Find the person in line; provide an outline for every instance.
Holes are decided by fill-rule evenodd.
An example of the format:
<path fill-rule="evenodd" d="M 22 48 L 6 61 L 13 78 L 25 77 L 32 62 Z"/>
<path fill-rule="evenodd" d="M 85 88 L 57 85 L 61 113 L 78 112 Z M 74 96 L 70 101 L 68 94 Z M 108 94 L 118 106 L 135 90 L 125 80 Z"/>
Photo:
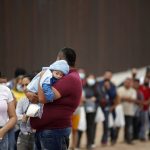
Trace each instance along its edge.
<path fill-rule="evenodd" d="M 23 76 L 27 73 L 25 69 L 23 68 L 16 68 L 14 72 L 14 78 L 8 81 L 7 84 L 7 88 L 8 86 L 11 90 L 15 88 L 16 83 L 16 79 L 20 76 Z"/>
<path fill-rule="evenodd" d="M 70 68 L 68 75 L 63 77 L 59 80 L 53 85 L 52 89 L 55 95 L 55 100 L 51 103 L 47 103 L 47 101 L 42 90 L 39 85 L 38 96 L 33 93 L 29 92 L 27 94 L 31 102 L 38 102 L 38 98 L 40 103 L 44 103 L 43 112 L 43 114 L 41 118 L 36 117 L 32 118 L 31 119 L 31 124 L 32 128 L 36 129 L 35 138 L 36 144 L 36 148 L 39 150 L 43 149 L 52 150 L 67 150 L 69 145 L 69 136 L 71 132 L 71 118 L 74 111 L 75 111 L 79 104 L 82 91 L 82 86 L 80 78 L 76 68 L 75 67 L 76 58 L 76 54 L 74 50 L 70 48 L 64 48 L 59 51 L 59 52 L 57 56 L 57 60 L 66 60 Z"/>
<path fill-rule="evenodd" d="M 110 112 L 112 115 L 112 119 L 115 120 L 116 118 L 116 114 L 115 110 L 117 103 L 118 98 L 117 97 L 117 93 L 115 84 L 111 81 L 113 75 L 111 71 L 106 71 L 103 76 L 103 79 L 99 81 L 97 87 L 99 95 L 99 100 L 101 108 L 102 106 L 102 110 L 103 112 L 105 117 L 105 121 L 103 123 L 104 132 L 102 137 L 101 142 L 102 146 L 106 146 L 108 141 L 109 134 L 108 134 L 110 130 L 111 143 L 113 146 L 116 142 L 116 134 L 117 130 L 115 126 L 109 127 L 110 122 L 108 118 L 109 118 Z"/>
<path fill-rule="evenodd" d="M 30 102 L 26 96 L 25 98 L 23 98 L 17 103 L 16 112 L 18 120 L 20 127 L 20 132 L 17 144 L 17 149 L 20 150 L 34 150 L 35 143 L 34 140 L 34 129 L 33 131 L 30 125 L 29 118 L 30 117 L 26 116 L 26 112 L 30 103 Z M 33 75 L 25 75 L 23 78 L 22 82 L 22 86 L 24 93 L 26 93 L 27 87 L 28 83 L 29 84 L 33 77 L 31 76 Z"/>
<path fill-rule="evenodd" d="M 9 88 L 4 85 L 3 86 L 0 82 L 0 150 L 13 150 L 10 146 L 9 148 L 9 144 L 8 135 L 9 131 L 14 127 L 17 121 L 17 119 L 15 111 L 15 105 L 13 96 Z"/>
<path fill-rule="evenodd" d="M 93 74 L 89 74 L 87 77 L 86 82 L 86 84 L 84 88 L 85 97 L 85 101 L 84 103 L 86 115 L 87 128 L 86 132 L 87 138 L 87 149 L 89 150 L 94 147 L 95 147 L 95 140 L 96 124 L 95 119 L 97 107 L 97 104 L 96 103 L 98 99 L 98 94 L 96 88 L 96 80 L 94 75 Z"/>
<path fill-rule="evenodd" d="M 15 106 L 16 106 L 18 101 L 23 98 L 25 97 L 25 95 L 22 88 L 22 83 L 23 75 L 21 75 L 17 76 L 14 80 L 14 88 L 12 89 L 11 90 L 15 100 Z M 14 141 L 15 139 L 15 143 L 14 143 L 15 145 L 14 146 L 15 148 L 13 149 L 17 150 L 17 143 L 16 145 L 20 131 L 19 126 L 17 123 L 15 127 L 14 128 L 14 130 L 13 128 L 9 134 L 9 138 Z M 15 138 L 14 140 L 14 135 L 15 137 Z"/>
<path fill-rule="evenodd" d="M 124 139 L 127 144 L 133 144 L 133 120 L 135 113 L 135 109 L 134 109 L 135 107 L 137 96 L 136 90 L 134 88 L 133 90 L 132 84 L 132 80 L 131 78 L 127 78 L 124 83 L 124 86 L 123 86 L 119 88 L 118 88 L 117 92 L 119 97 L 120 97 L 122 104 L 125 117 L 125 122 L 124 135 Z"/>
<path fill-rule="evenodd" d="M 111 143 L 112 145 L 116 143 L 116 139 L 115 134 L 116 136 L 116 131 L 114 126 L 110 126 L 110 122 L 109 118 L 110 112 L 112 115 L 112 119 L 115 120 L 116 116 L 115 110 L 117 98 L 116 88 L 115 87 L 108 78 L 107 78 L 103 80 L 103 84 L 101 86 L 100 84 L 98 85 L 99 101 L 101 107 L 105 117 L 105 119 L 103 123 L 103 133 L 101 141 L 101 145 L 104 146 L 106 146 L 108 142 L 109 134 L 110 131 Z"/>
<path fill-rule="evenodd" d="M 141 113 L 142 116 L 141 117 L 142 120 L 141 121 L 142 125 L 141 123 L 140 134 L 140 139 L 141 141 L 145 141 L 148 140 L 148 136 L 149 126 L 150 122 L 149 124 L 149 112 L 150 96 L 150 91 L 149 82 L 149 78 L 147 77 L 145 77 L 144 82 L 142 85 L 140 85 L 139 89 L 143 95 L 144 99 L 143 97 L 143 101 L 144 101 Z"/>
<path fill-rule="evenodd" d="M 16 100 L 17 103 L 20 99 L 25 97 L 25 95 L 22 88 L 22 83 L 23 75 L 18 76 L 15 80 L 15 84 L 13 89 L 11 90 Z"/>
<path fill-rule="evenodd" d="M 138 79 L 133 79 L 133 87 L 136 91 L 137 98 L 136 102 L 137 102 L 135 106 L 135 114 L 133 120 L 133 139 L 137 140 L 137 138 L 138 140 L 141 133 L 139 132 L 141 128 L 142 123 L 143 125 L 142 121 L 143 123 L 143 117 L 142 119 L 143 115 L 141 114 L 143 114 L 142 110 L 144 103 L 144 98 L 143 94 L 140 90 L 140 80 Z"/>

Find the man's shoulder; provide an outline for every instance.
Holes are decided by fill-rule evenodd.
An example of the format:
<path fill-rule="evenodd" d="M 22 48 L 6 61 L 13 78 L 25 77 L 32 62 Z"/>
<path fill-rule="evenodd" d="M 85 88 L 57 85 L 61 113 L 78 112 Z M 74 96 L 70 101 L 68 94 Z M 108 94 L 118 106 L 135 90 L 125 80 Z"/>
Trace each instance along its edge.
<path fill-rule="evenodd" d="M 74 81 L 75 80 L 79 80 L 80 81 L 81 80 L 77 71 L 73 71 L 71 72 L 63 78 L 66 80 L 70 80 Z"/>
<path fill-rule="evenodd" d="M 54 87 L 58 88 L 59 87 L 66 87 L 79 86 L 77 87 L 82 86 L 81 80 L 78 74 L 78 72 L 74 71 L 71 72 L 68 72 L 70 73 L 66 75 L 62 78 L 57 81 L 54 85 Z"/>

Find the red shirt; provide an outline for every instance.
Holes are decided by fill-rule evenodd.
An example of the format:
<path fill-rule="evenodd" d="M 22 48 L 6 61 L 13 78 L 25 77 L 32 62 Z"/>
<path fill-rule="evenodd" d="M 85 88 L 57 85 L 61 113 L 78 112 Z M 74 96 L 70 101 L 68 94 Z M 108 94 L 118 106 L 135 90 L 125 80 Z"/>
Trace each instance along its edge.
<path fill-rule="evenodd" d="M 80 78 L 76 69 L 71 69 L 73 70 L 70 70 L 69 74 L 65 76 L 59 80 L 54 84 L 54 88 L 58 90 L 61 95 L 61 98 L 56 100 L 55 100 L 51 103 L 44 104 L 42 119 L 35 117 L 36 118 L 31 118 L 31 127 L 37 130 L 52 129 L 60 129 L 64 128 L 71 127 L 71 117 L 73 113 L 79 104 L 82 90 L 82 86 Z"/>
<path fill-rule="evenodd" d="M 149 100 L 150 96 L 150 88 L 148 87 L 143 86 L 145 85 L 141 85 L 139 89 L 142 93 L 144 97 L 144 101 L 145 101 Z M 143 110 L 145 110 L 145 111 L 149 109 L 149 105 L 144 105 Z"/>

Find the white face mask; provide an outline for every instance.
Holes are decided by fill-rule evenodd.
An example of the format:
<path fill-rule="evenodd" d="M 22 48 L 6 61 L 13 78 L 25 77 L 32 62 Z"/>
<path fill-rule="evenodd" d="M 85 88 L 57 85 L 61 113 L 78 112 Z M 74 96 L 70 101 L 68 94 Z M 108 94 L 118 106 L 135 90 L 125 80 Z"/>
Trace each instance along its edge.
<path fill-rule="evenodd" d="M 85 74 L 83 73 L 79 73 L 80 78 L 83 79 L 85 78 Z"/>
<path fill-rule="evenodd" d="M 89 86 L 93 86 L 96 82 L 95 79 L 89 78 L 88 80 L 87 78 L 87 83 Z"/>
<path fill-rule="evenodd" d="M 23 92 L 23 89 L 21 84 L 17 84 L 17 85 L 16 89 L 20 92 Z"/>

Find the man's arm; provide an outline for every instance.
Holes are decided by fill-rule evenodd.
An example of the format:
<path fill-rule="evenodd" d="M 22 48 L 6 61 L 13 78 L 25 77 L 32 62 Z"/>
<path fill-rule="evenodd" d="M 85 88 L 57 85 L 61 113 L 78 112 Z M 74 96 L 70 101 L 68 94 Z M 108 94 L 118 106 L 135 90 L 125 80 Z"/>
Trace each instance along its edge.
<path fill-rule="evenodd" d="M 110 107 L 110 112 L 112 112 L 120 102 L 120 98 L 117 94 L 116 97 L 115 97 L 113 105 Z"/>
<path fill-rule="evenodd" d="M 41 87 L 40 86 L 39 84 L 38 90 L 38 94 L 39 102 L 44 104 L 47 103 L 48 103 L 48 102 L 45 97 L 44 93 Z M 61 98 L 61 95 L 58 90 L 57 90 L 53 87 L 52 86 L 52 91 L 54 94 L 54 99 L 51 100 L 55 100 Z M 50 87 L 49 86 L 49 88 L 50 88 Z"/>
<path fill-rule="evenodd" d="M 61 94 L 57 91 L 59 90 L 57 90 L 53 87 L 48 87 L 51 88 L 51 92 L 55 93 L 53 95 L 55 96 L 53 96 L 48 100 L 50 101 L 47 101 L 44 93 L 40 85 L 40 81 L 42 76 L 44 73 L 45 72 L 41 72 L 39 81 L 38 86 L 38 94 L 39 102 L 44 104 L 57 99 L 61 98 Z"/>
<path fill-rule="evenodd" d="M 135 99 L 133 99 L 129 97 L 122 97 L 121 100 L 124 101 L 131 103 L 135 103 Z"/>
<path fill-rule="evenodd" d="M 53 99 L 49 99 L 49 101 L 46 100 L 44 93 L 40 85 L 40 80 L 42 76 L 44 73 L 44 72 L 43 70 L 40 74 L 40 77 L 38 85 L 38 94 L 32 93 L 34 92 L 28 92 L 30 91 L 26 92 L 27 99 L 28 98 L 31 103 L 38 103 L 39 102 L 44 104 L 49 102 L 50 101 L 52 101 L 60 98 L 61 96 L 61 94 L 57 91 L 59 90 L 57 90 L 53 87 L 51 87 L 53 94 L 54 92 L 54 97 L 51 98 Z"/>
<path fill-rule="evenodd" d="M 39 102 L 38 97 L 38 95 L 32 92 L 29 91 L 25 93 L 27 97 L 31 103 L 38 103 Z"/>

